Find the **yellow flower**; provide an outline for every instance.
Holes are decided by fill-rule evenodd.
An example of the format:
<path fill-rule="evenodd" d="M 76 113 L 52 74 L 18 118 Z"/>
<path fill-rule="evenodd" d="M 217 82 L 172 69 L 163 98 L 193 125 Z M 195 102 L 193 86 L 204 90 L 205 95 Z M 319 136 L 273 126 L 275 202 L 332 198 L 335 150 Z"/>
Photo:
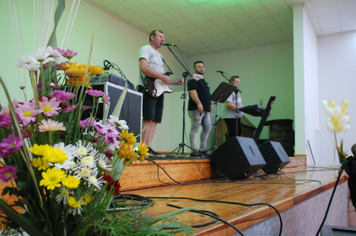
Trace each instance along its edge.
<path fill-rule="evenodd" d="M 147 159 L 149 155 L 147 145 L 144 143 L 140 142 L 137 147 L 138 155 L 140 158 L 141 162 L 143 162 L 146 157 Z"/>
<path fill-rule="evenodd" d="M 50 166 L 48 160 L 44 158 L 33 158 L 32 163 L 31 163 L 33 167 L 38 168 L 38 170 L 45 170 L 49 168 Z"/>
<path fill-rule="evenodd" d="M 88 193 L 84 195 L 81 202 L 82 204 L 87 205 L 87 203 L 93 200 L 95 198 L 89 195 L 91 194 L 89 194 Z"/>
<path fill-rule="evenodd" d="M 29 151 L 33 154 L 37 155 L 38 156 L 45 156 L 51 147 L 48 144 L 44 145 L 40 145 L 34 144 L 33 147 L 29 148 Z"/>
<path fill-rule="evenodd" d="M 51 147 L 47 150 L 49 151 L 44 155 L 44 158 L 48 159 L 48 161 L 54 163 L 58 163 L 63 164 L 64 162 L 64 161 L 68 160 L 67 153 L 64 152 L 63 153 L 61 148 L 55 148 Z"/>
<path fill-rule="evenodd" d="M 81 201 L 76 201 L 76 198 L 72 196 L 70 196 L 68 200 L 68 205 L 72 208 L 77 208 L 81 207 Z"/>
<path fill-rule="evenodd" d="M 75 189 L 79 186 L 80 182 L 81 181 L 74 176 L 70 175 L 67 175 L 69 176 L 63 178 L 61 182 L 62 182 L 63 185 L 70 189 Z"/>
<path fill-rule="evenodd" d="M 68 74 L 70 74 L 70 76 L 79 77 L 84 77 L 86 69 L 86 65 L 75 62 L 76 63 L 67 63 L 61 68 L 66 68 L 65 71 Z"/>
<path fill-rule="evenodd" d="M 129 133 L 128 130 L 124 129 L 122 129 L 122 131 L 120 135 L 120 140 L 123 142 L 133 145 L 137 142 L 136 138 L 133 133 Z"/>
<path fill-rule="evenodd" d="M 84 75 L 80 77 L 75 77 L 67 79 L 67 83 L 74 86 L 81 86 L 84 82 Z M 85 83 L 85 87 L 89 88 L 93 88 L 89 85 L 90 79 L 90 78 L 88 75 Z"/>
<path fill-rule="evenodd" d="M 118 158 L 124 158 L 124 160 L 123 164 L 126 165 L 126 163 L 130 160 L 131 160 L 130 164 L 132 164 L 132 161 L 134 161 L 138 159 L 138 155 L 137 154 L 133 148 L 133 145 L 127 144 L 126 143 L 121 146 L 117 155 L 118 155 Z"/>
<path fill-rule="evenodd" d="M 56 187 L 60 187 L 61 185 L 60 183 L 62 179 L 66 176 L 64 171 L 59 169 L 53 168 L 49 169 L 48 168 L 46 172 L 42 172 L 42 176 L 43 178 L 40 182 L 40 186 L 44 186 L 47 187 L 48 190 L 52 190 L 56 188 Z"/>
<path fill-rule="evenodd" d="M 89 73 L 90 75 L 103 74 L 107 72 L 101 68 L 102 67 L 89 65 L 88 75 Z"/>

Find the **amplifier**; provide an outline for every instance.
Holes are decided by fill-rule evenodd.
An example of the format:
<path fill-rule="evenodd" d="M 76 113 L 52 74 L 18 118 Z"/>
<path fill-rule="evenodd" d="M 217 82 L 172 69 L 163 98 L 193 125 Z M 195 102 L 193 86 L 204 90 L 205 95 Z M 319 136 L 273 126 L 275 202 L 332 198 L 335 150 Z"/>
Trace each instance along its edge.
<path fill-rule="evenodd" d="M 127 121 L 127 125 L 129 126 L 129 131 L 137 135 L 142 132 L 142 93 L 136 91 L 131 89 L 127 89 L 126 97 L 125 97 L 120 114 L 119 119 Z M 102 82 L 91 85 L 93 89 L 98 90 L 104 91 L 105 93 L 109 93 L 110 99 L 110 105 L 108 113 L 108 117 L 111 115 L 125 87 L 108 82 Z M 103 119 L 104 112 L 107 107 L 106 103 L 99 103 L 96 119 Z M 92 107 L 92 100 L 91 96 L 87 95 L 85 101 L 85 105 L 88 105 Z M 137 137 L 137 141 L 140 143 L 141 137 Z M 85 115 L 89 117 L 89 114 Z"/>

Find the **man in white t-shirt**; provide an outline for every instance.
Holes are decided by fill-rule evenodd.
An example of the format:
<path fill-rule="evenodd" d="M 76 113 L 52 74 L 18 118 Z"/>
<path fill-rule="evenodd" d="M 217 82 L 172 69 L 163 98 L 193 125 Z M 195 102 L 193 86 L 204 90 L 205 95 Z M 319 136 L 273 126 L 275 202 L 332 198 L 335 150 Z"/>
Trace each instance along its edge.
<path fill-rule="evenodd" d="M 241 136 L 242 132 L 242 130 L 240 118 L 242 118 L 243 114 L 244 113 L 240 111 L 239 110 L 237 114 L 237 110 L 243 107 L 240 94 L 238 93 L 238 89 L 230 95 L 223 105 L 222 110 L 222 117 L 226 124 L 228 129 L 228 132 L 226 136 L 226 140 L 236 136 Z M 229 80 L 231 84 L 239 88 L 240 83 L 240 79 L 239 76 L 231 76 L 230 80 Z M 236 131 L 236 121 L 237 123 L 237 134 Z M 236 108 L 237 105 L 237 109 Z"/>
<path fill-rule="evenodd" d="M 165 40 L 162 30 L 152 30 L 149 36 L 150 43 L 142 47 L 139 52 L 139 62 L 140 76 L 139 80 L 141 85 L 145 85 L 144 81 L 146 76 L 160 80 L 168 85 L 171 81 L 168 75 L 164 75 L 164 63 L 162 55 L 158 51 L 159 48 L 161 48 L 162 44 Z M 154 136 L 157 124 L 161 123 L 163 110 L 164 96 L 163 94 L 155 98 L 151 97 L 145 89 L 143 92 L 143 123 L 144 131 L 142 135 L 142 141 L 146 144 L 149 149 L 150 156 L 164 156 L 154 151 L 151 147 L 152 141 Z M 182 84 L 181 82 L 177 84 Z"/>

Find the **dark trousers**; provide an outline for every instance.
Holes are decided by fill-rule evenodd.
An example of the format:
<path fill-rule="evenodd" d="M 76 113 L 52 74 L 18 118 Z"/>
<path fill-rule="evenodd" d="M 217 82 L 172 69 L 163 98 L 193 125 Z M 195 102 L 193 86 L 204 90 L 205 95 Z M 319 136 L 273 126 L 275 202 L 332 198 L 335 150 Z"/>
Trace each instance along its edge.
<path fill-rule="evenodd" d="M 234 118 L 228 118 L 226 119 L 222 119 L 224 120 L 226 124 L 228 129 L 228 133 L 225 136 L 226 140 L 227 140 L 233 137 L 237 136 L 241 136 L 242 132 L 241 122 L 240 118 L 237 119 L 238 123 L 238 135 L 236 135 L 236 119 Z"/>

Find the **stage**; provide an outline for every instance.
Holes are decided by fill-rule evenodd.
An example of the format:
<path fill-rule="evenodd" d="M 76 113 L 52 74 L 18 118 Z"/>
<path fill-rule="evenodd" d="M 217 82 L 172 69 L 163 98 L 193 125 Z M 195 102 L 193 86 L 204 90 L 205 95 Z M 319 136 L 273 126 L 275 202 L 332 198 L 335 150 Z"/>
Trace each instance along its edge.
<path fill-rule="evenodd" d="M 338 173 L 338 167 L 306 166 L 306 158 L 292 157 L 291 162 L 277 175 L 265 176 L 263 172 L 259 171 L 248 179 L 231 181 L 226 179 L 218 170 L 211 165 L 209 160 L 205 158 L 191 160 L 187 158 L 175 158 L 147 161 L 141 163 L 137 162 L 126 169 L 120 181 L 122 188 L 122 194 L 135 194 L 155 200 L 155 204 L 148 209 L 148 214 L 159 215 L 164 214 L 177 209 L 166 205 L 171 204 L 181 207 L 195 207 L 199 210 L 203 210 L 213 212 L 236 227 L 244 235 L 279 235 L 281 227 L 280 220 L 275 210 L 266 204 L 271 204 L 280 213 L 282 221 L 282 235 L 315 235 L 324 217 L 332 191 L 336 181 Z M 347 176 L 343 175 L 341 178 L 326 220 L 325 225 L 342 226 L 346 228 L 348 224 L 347 215 L 348 195 Z M 219 221 L 196 229 L 195 235 L 242 235 L 233 228 Z M 187 212 L 176 217 L 183 222 L 190 225 L 200 225 L 214 220 L 210 217 L 192 212 Z M 237 205 L 232 203 L 253 204 L 261 203 L 265 204 L 251 207 Z M 230 203 L 212 202 L 214 201 L 224 201 Z M 183 198 L 191 198 L 196 200 L 182 199 Z"/>

